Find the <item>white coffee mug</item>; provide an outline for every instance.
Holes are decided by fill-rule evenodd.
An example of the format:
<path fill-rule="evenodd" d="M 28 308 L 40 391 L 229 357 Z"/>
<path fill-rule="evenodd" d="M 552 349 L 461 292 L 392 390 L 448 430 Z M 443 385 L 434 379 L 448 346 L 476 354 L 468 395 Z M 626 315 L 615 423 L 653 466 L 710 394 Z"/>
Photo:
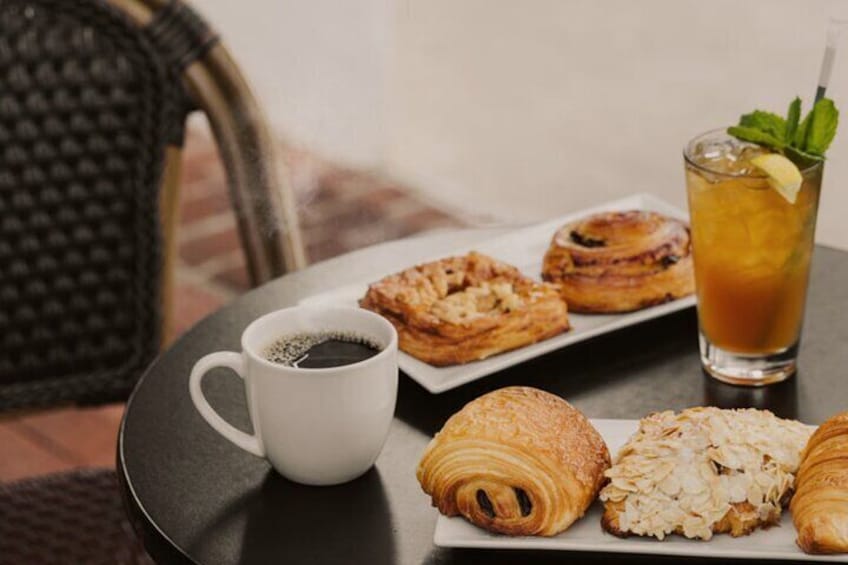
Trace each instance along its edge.
<path fill-rule="evenodd" d="M 397 334 L 391 323 L 373 312 L 353 307 L 311 307 L 299 306 L 272 312 L 253 321 L 244 331 L 241 338 L 242 353 L 222 351 L 203 356 L 193 367 L 189 382 L 190 394 L 196 408 L 212 428 L 236 445 L 255 455 L 266 458 L 279 473 L 296 482 L 313 485 L 329 485 L 343 483 L 358 477 L 373 465 L 387 437 L 396 402 L 398 376 L 397 359 Z M 263 357 L 263 350 L 284 336 L 328 331 L 357 334 L 374 341 L 382 350 L 375 355 L 357 363 L 327 368 L 300 368 L 272 362 Z M 200 384 L 204 376 L 213 367 L 229 367 L 245 380 L 248 409 L 254 432 L 250 435 L 235 428 L 214 411 L 203 394 Z"/>

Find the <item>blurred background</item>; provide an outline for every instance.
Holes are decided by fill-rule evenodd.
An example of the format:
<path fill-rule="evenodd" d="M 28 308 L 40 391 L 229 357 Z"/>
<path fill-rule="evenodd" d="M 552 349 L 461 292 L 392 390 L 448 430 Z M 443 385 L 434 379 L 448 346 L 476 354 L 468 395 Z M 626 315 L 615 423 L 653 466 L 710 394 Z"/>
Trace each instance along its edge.
<path fill-rule="evenodd" d="M 702 131 L 735 123 L 739 115 L 759 107 L 784 114 L 790 99 L 799 94 L 809 109 L 815 90 L 829 15 L 848 17 L 848 6 L 843 0 L 564 0 L 359 0 L 253 0 L 248 6 L 226 0 L 196 0 L 197 6 L 217 25 L 252 79 L 278 131 L 289 140 L 334 161 L 382 172 L 437 204 L 470 218 L 520 223 L 543 219 L 638 191 L 652 192 L 680 206 L 686 204 L 680 151 L 685 142 Z M 844 125 L 829 153 L 818 233 L 819 242 L 848 248 L 848 232 L 843 217 L 848 207 L 848 136 Z M 841 46 L 828 93 L 842 109 L 848 109 L 848 45 Z"/>

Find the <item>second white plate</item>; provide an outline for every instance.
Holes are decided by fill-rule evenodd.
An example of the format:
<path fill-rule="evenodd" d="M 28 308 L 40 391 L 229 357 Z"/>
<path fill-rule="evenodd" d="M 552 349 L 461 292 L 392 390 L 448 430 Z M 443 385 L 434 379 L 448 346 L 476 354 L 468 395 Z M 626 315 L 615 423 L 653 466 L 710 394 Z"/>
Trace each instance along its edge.
<path fill-rule="evenodd" d="M 667 303 L 631 313 L 612 315 L 591 315 L 569 314 L 572 330 L 538 343 L 468 364 L 446 367 L 434 367 L 404 353 L 399 353 L 399 367 L 431 393 L 440 393 L 538 356 L 587 339 L 690 307 L 695 304 L 694 295 Z M 523 228 L 483 243 L 469 247 L 450 250 L 432 258 L 437 259 L 447 256 L 462 254 L 475 250 L 515 266 L 529 277 L 539 280 L 543 257 L 556 230 L 563 225 L 594 213 L 637 209 L 657 212 L 688 221 L 686 212 L 649 194 L 638 194 L 563 216 L 534 226 Z M 322 304 L 355 305 L 367 290 L 369 284 L 391 273 L 374 273 L 372 279 L 346 285 L 302 300 L 301 304 Z"/>
<path fill-rule="evenodd" d="M 709 541 L 693 540 L 672 534 L 662 541 L 651 538 L 632 537 L 621 539 L 603 531 L 600 523 L 603 510 L 602 503 L 596 501 L 582 518 L 561 534 L 551 537 L 512 537 L 490 533 L 473 525 L 460 517 L 449 518 L 439 514 L 433 541 L 437 546 L 463 548 L 522 549 L 665 555 L 735 559 L 810 561 L 848 562 L 848 555 L 826 556 L 804 554 L 795 543 L 796 534 L 789 511 L 785 511 L 779 525 L 765 530 L 758 530 L 747 536 L 736 538 L 724 534 L 715 536 Z M 638 430 L 638 420 L 617 420 L 593 419 L 592 423 L 605 440 L 611 454 L 615 455 L 634 431 Z"/>

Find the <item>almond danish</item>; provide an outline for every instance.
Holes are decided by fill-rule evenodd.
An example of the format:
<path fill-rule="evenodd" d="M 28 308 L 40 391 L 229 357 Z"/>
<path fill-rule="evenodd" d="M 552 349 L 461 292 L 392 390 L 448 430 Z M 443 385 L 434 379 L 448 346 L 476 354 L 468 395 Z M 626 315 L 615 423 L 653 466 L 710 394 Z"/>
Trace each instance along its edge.
<path fill-rule="evenodd" d="M 567 307 L 555 286 L 535 281 L 521 274 L 517 268 L 476 252 L 448 258 L 415 266 L 371 284 L 366 294 L 359 302 L 360 306 L 384 316 L 397 328 L 401 350 L 427 363 L 438 366 L 460 364 L 484 358 L 546 339 L 569 329 Z"/>

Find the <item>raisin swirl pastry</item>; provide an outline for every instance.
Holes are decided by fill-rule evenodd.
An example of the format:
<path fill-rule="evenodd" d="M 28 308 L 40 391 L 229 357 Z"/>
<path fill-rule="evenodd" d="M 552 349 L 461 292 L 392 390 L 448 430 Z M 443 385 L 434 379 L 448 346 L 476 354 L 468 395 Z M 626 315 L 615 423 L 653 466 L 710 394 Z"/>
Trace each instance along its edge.
<path fill-rule="evenodd" d="M 604 441 L 584 415 L 558 396 L 531 387 L 507 387 L 486 394 L 472 401 L 451 417 L 428 445 L 418 466 L 417 477 L 422 487 L 442 514 L 449 516 L 461 515 L 474 524 L 490 531 L 511 535 L 533 535 L 552 536 L 564 530 L 583 515 L 595 498 L 604 480 L 603 474 L 610 464 L 610 456 Z"/>
<path fill-rule="evenodd" d="M 544 280 L 561 284 L 562 294 L 571 311 L 587 313 L 612 313 L 633 311 L 682 297 L 694 293 L 694 282 L 689 228 L 682 222 L 653 212 L 641 211 L 599 213 L 562 227 L 554 236 L 544 258 L 542 276 Z"/>
<path fill-rule="evenodd" d="M 387 318 L 398 330 L 400 349 L 425 362 L 438 366 L 466 363 L 546 339 L 569 329 L 566 305 L 555 286 L 537 282 L 521 274 L 518 269 L 479 253 L 472 252 L 464 256 L 452 257 L 416 266 L 385 278 L 370 286 L 360 305 Z"/>
<path fill-rule="evenodd" d="M 790 505 L 794 523 L 798 534 L 797 543 L 805 552 L 817 554 L 848 553 L 848 412 L 844 412 L 829 419 L 816 430 L 805 447 L 800 468 L 796 478 L 796 490 Z"/>

